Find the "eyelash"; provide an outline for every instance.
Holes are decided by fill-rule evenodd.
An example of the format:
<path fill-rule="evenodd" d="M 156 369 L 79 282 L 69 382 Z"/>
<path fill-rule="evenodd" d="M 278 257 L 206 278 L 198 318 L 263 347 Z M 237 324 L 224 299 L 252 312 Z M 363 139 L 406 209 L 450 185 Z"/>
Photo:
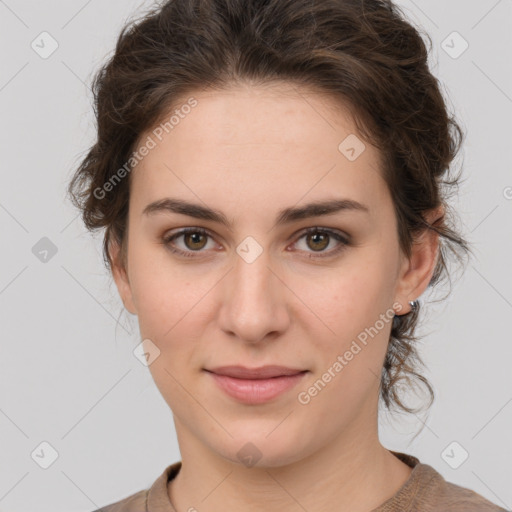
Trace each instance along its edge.
<path fill-rule="evenodd" d="M 297 241 L 305 236 L 316 233 L 326 234 L 338 241 L 341 244 L 336 248 L 326 253 L 312 253 L 308 258 L 317 259 L 332 257 L 338 254 L 346 248 L 350 243 L 348 239 L 337 232 L 326 228 L 316 227 L 310 227 L 301 233 Z M 203 252 L 202 250 L 194 251 L 184 251 L 175 247 L 170 243 L 179 237 L 189 233 L 198 233 L 213 238 L 209 231 L 203 228 L 195 227 L 188 227 L 170 235 L 164 236 L 162 239 L 162 244 L 171 252 L 180 256 L 191 258 L 197 257 L 193 254 L 196 253 Z"/>

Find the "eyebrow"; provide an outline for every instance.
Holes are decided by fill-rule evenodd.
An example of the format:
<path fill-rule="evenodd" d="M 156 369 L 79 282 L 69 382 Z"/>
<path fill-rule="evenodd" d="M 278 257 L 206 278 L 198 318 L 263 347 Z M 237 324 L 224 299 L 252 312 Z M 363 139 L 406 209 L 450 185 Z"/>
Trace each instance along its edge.
<path fill-rule="evenodd" d="M 330 215 L 343 211 L 356 211 L 369 213 L 369 208 L 361 203 L 351 199 L 342 198 L 338 199 L 312 202 L 300 207 L 289 207 L 282 210 L 278 213 L 275 225 L 277 226 L 291 223 L 295 221 L 315 217 Z M 165 198 L 153 202 L 147 205 L 143 211 L 143 215 L 151 215 L 159 213 L 176 213 L 207 221 L 212 221 L 223 225 L 231 230 L 231 223 L 223 213 L 218 210 L 213 209 L 197 204 L 174 198 Z"/>

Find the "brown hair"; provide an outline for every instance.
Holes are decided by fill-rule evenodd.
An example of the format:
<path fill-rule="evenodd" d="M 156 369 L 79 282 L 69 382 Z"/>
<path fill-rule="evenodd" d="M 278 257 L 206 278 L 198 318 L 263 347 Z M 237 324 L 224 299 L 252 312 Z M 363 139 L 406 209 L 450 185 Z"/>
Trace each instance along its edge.
<path fill-rule="evenodd" d="M 460 182 L 460 174 L 450 179 L 450 165 L 462 143 L 463 133 L 455 119 L 448 114 L 438 80 L 430 73 L 427 62 L 428 52 L 419 30 L 413 27 L 398 8 L 388 0 L 175 0 L 170 0 L 149 10 L 139 19 L 126 24 L 119 35 L 114 55 L 97 72 L 92 87 L 97 125 L 97 139 L 77 169 L 69 185 L 71 200 L 81 211 L 84 223 L 89 230 L 105 228 L 103 250 L 105 264 L 112 270 L 109 248 L 114 241 L 121 247 L 124 263 L 130 179 L 122 179 L 106 192 L 104 185 L 128 162 L 142 134 L 158 124 L 180 98 L 200 89 L 223 89 L 242 82 L 263 84 L 284 81 L 330 94 L 349 107 L 361 137 L 378 148 L 382 159 L 382 171 L 394 203 L 401 251 L 409 257 L 414 238 L 428 228 L 440 234 L 440 251 L 430 287 L 450 275 L 446 266 L 448 249 L 461 261 L 461 252 L 472 252 L 468 244 L 448 221 L 451 213 L 447 200 L 449 191 Z M 408 314 L 395 317 L 381 377 L 380 395 L 389 410 L 393 405 L 407 412 L 418 411 L 405 405 L 398 394 L 399 383 L 424 383 L 430 395 L 429 408 L 435 397 L 428 380 L 416 371 L 422 363 L 415 346 L 419 338 L 415 335 L 420 307 Z M 445 207 L 445 215 L 430 225 L 425 219 L 425 214 L 441 205 Z"/>

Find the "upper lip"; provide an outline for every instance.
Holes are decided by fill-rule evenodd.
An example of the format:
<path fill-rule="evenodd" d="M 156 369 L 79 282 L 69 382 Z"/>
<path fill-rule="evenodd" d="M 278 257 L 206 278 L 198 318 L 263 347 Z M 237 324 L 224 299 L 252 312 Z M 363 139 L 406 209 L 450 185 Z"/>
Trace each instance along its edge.
<path fill-rule="evenodd" d="M 297 369 L 281 366 L 272 365 L 256 368 L 248 368 L 241 366 L 224 366 L 205 370 L 220 375 L 243 379 L 263 379 L 281 376 L 286 376 L 298 374 L 306 371 L 307 370 Z"/>

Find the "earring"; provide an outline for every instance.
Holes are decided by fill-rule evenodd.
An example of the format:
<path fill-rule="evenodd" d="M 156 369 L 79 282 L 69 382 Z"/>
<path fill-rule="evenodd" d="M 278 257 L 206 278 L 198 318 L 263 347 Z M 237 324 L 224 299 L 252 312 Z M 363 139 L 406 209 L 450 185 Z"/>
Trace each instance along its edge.
<path fill-rule="evenodd" d="M 392 328 L 397 328 L 401 321 L 400 317 L 408 315 L 417 310 L 419 306 L 419 301 L 417 300 L 413 300 L 415 301 L 409 301 L 409 305 L 411 306 L 411 311 L 402 315 L 399 315 L 395 314 L 393 318 Z"/>

